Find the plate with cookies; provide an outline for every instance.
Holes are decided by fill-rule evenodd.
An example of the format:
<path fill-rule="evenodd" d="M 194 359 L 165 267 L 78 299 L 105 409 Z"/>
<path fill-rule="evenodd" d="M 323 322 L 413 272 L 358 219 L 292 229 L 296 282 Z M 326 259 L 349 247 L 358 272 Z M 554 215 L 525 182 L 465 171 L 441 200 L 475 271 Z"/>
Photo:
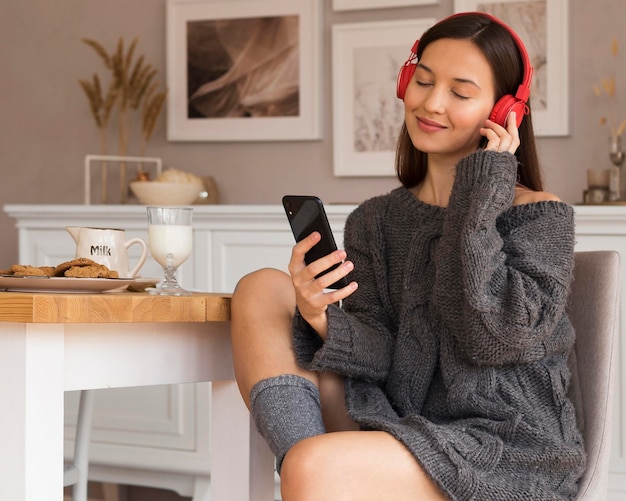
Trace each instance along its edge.
<path fill-rule="evenodd" d="M 118 273 L 101 264 L 87 258 L 77 258 L 54 266 L 36 266 L 16 264 L 5 270 L 0 270 L 0 291 L 75 293 L 90 293 L 123 290 L 134 282 L 134 278 L 119 278 Z"/>

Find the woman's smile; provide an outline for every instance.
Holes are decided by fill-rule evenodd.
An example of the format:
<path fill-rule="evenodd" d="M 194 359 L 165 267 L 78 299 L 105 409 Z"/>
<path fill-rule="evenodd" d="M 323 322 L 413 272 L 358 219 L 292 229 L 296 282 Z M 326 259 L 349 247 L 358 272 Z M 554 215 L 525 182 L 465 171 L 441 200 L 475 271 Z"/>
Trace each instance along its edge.
<path fill-rule="evenodd" d="M 443 125 L 436 121 L 423 117 L 418 116 L 417 121 L 418 127 L 423 131 L 428 133 L 439 132 L 447 129 L 447 127 Z"/>

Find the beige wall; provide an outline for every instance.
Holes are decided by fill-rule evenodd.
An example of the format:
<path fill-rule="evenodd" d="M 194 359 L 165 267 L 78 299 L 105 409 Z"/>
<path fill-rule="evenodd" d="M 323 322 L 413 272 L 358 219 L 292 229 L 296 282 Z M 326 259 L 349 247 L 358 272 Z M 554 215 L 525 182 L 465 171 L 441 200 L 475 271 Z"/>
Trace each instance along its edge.
<path fill-rule="evenodd" d="M 100 62 L 79 39 L 89 36 L 112 48 L 120 35 L 129 40 L 139 35 L 139 50 L 165 74 L 165 0 L 57 0 L 50 2 L 32 0 L 0 1 L 0 203 L 83 203 L 83 155 L 99 151 L 95 127 L 77 80 L 100 70 Z M 395 187 L 396 181 L 391 178 L 344 179 L 332 175 L 331 55 L 330 28 L 333 23 L 390 20 L 408 17 L 444 17 L 453 11 L 453 0 L 440 0 L 438 4 L 420 7 L 348 12 L 331 12 L 331 0 L 324 0 L 324 137 L 322 141 L 300 142 L 183 143 L 166 141 L 163 121 L 157 130 L 147 154 L 163 157 L 165 164 L 216 178 L 225 204 L 261 203 L 276 204 L 285 192 L 316 193 L 328 202 L 357 202 Z M 548 188 L 569 202 L 579 202 L 585 183 L 585 168 L 607 164 L 607 133 L 598 124 L 598 118 L 603 112 L 592 92 L 592 84 L 605 72 L 611 62 L 610 41 L 614 33 L 626 49 L 624 25 L 626 5 L 622 0 L 570 0 L 570 46 L 570 137 L 539 139 L 540 151 L 547 173 Z M 16 231 L 12 220 L 0 214 L 0 268 L 17 260 Z M 618 76 L 618 92 L 623 94 L 626 77 L 624 69 Z"/>

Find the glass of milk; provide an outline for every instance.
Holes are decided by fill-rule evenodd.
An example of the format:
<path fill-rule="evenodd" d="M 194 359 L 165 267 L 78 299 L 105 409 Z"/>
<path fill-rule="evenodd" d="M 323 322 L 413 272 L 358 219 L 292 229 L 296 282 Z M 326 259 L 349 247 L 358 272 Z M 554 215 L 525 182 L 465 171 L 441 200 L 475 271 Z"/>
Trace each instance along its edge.
<path fill-rule="evenodd" d="M 193 242 L 192 229 L 192 207 L 166 207 L 148 206 L 147 210 L 148 214 L 148 246 L 152 256 L 164 269 L 164 279 L 157 287 L 150 290 L 152 295 L 187 295 L 192 294 L 180 286 L 176 278 L 176 270 L 191 254 Z"/>

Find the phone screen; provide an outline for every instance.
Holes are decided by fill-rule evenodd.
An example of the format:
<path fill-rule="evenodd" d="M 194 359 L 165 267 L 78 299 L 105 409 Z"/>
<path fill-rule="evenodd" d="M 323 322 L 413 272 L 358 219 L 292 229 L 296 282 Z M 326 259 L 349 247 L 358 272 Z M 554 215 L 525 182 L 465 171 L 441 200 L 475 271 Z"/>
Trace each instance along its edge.
<path fill-rule="evenodd" d="M 283 205 L 295 239 L 298 242 L 315 231 L 319 232 L 321 236 L 321 240 L 305 255 L 305 262 L 309 264 L 327 255 L 337 249 L 336 243 L 321 200 L 317 197 L 313 196 L 292 196 L 288 195 L 283 197 Z M 340 288 L 348 285 L 348 281 L 345 277 L 328 287 L 330 288 Z M 318 276 L 320 276 L 337 267 L 339 265 L 335 265 Z"/>

